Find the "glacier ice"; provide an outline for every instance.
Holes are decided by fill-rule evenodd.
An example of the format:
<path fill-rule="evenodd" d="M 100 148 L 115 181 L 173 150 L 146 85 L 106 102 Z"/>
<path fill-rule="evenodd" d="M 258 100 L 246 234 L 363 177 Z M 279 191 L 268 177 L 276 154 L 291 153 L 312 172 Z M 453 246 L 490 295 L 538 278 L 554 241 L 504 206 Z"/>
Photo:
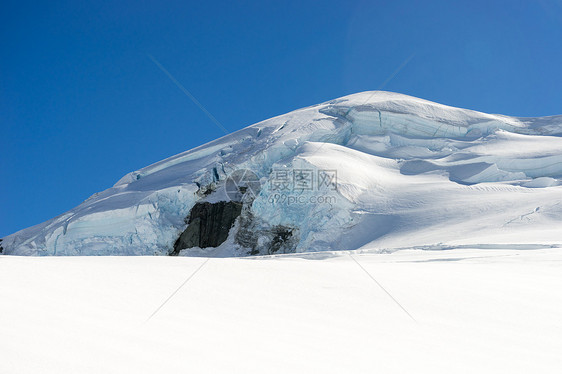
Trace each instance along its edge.
<path fill-rule="evenodd" d="M 274 170 L 305 170 L 315 175 L 325 170 L 337 171 L 337 188 L 296 189 L 284 195 L 264 187 L 246 206 L 246 222 L 242 216 L 233 227 L 227 240 L 216 248 L 194 248 L 182 251 L 182 255 L 238 256 L 250 253 L 237 236 L 251 229 L 257 233 L 251 240 L 257 243 L 278 240 L 273 233 L 283 227 L 292 232 L 290 247 L 282 250 L 296 252 L 355 249 L 368 245 L 379 249 L 452 244 L 535 243 L 562 244 L 562 116 L 531 118 L 520 118 L 489 114 L 451 107 L 395 93 L 375 91 L 355 94 L 272 118 L 126 175 L 112 187 L 96 194 L 65 214 L 3 238 L 3 254 L 20 255 L 166 255 L 172 253 L 174 244 L 187 225 L 186 218 L 196 202 L 230 201 L 223 187 L 229 175 L 240 169 L 252 170 L 266 187 Z"/>

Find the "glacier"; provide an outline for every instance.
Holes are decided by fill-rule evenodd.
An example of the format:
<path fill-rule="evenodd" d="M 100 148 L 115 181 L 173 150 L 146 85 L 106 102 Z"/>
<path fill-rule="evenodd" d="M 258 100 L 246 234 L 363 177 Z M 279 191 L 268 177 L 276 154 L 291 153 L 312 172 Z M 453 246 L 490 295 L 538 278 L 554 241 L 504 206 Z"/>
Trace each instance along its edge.
<path fill-rule="evenodd" d="M 562 245 L 562 116 L 519 118 L 451 107 L 401 94 L 381 91 L 370 91 L 351 95 L 295 111 L 260 122 L 201 146 L 125 175 L 113 187 L 95 194 L 73 209 L 44 223 L 25 229 L 3 238 L 1 243 L 4 255 L 168 255 L 173 253 L 175 244 L 188 225 L 188 217 L 195 204 L 233 201 L 225 186 L 229 176 L 240 170 L 250 170 L 262 186 L 251 198 L 242 193 L 237 199 L 244 207 L 224 242 L 217 247 L 182 249 L 179 254 L 185 256 L 227 257 L 277 253 L 346 250 L 369 248 L 387 252 L 407 247 L 436 249 L 467 246 L 489 246 L 507 244 L 545 247 Z M 294 183 L 302 173 L 318 178 L 313 189 L 306 186 L 281 193 L 270 186 L 273 175 L 282 175 Z M 327 172 L 333 173 L 333 182 L 320 185 L 320 176 Z M 273 250 L 272 242 L 287 241 Z M 287 228 L 284 234 L 274 235 L 280 228 Z"/>

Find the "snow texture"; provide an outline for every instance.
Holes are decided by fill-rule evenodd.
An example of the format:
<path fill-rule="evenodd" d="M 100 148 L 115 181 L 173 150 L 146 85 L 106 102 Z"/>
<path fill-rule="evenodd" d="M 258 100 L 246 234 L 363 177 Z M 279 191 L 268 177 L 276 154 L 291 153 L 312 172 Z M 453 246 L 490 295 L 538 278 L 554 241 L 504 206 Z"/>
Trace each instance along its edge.
<path fill-rule="evenodd" d="M 385 252 L 404 247 L 496 244 L 500 243 L 558 245 L 562 242 L 562 117 L 518 118 L 450 107 L 395 93 L 374 91 L 356 94 L 299 110 L 258 123 L 209 143 L 128 174 L 107 190 L 97 193 L 72 210 L 46 222 L 5 237 L 2 243 L 5 255 L 165 255 L 172 251 L 174 243 L 186 226 L 185 219 L 196 202 L 229 200 L 223 189 L 226 178 L 237 169 L 250 169 L 261 179 L 263 187 L 250 206 L 253 217 L 265 228 L 280 225 L 299 230 L 293 250 L 299 252 L 370 248 Z M 328 170 L 337 171 L 337 189 L 326 186 L 309 191 L 292 191 L 290 198 L 299 198 L 298 204 L 279 200 L 275 191 L 266 186 L 276 170 L 308 170 L 316 174 Z M 235 225 L 227 241 L 217 248 L 196 248 L 182 251 L 182 255 L 228 257 L 248 254 L 234 241 L 239 226 Z"/>
<path fill-rule="evenodd" d="M 347 251 L 309 253 L 263 257 L 227 258 L 117 257 L 0 257 L 0 295 L 2 314 L 0 321 L 0 373 L 30 373 L 307 373 L 559 373 L 562 366 L 562 249 L 535 246 L 533 250 L 498 245 L 485 248 L 460 247 L 453 250 L 403 250 L 388 255 L 362 250 L 349 255 Z M 374 282 L 355 261 L 359 263 L 378 283 Z"/>

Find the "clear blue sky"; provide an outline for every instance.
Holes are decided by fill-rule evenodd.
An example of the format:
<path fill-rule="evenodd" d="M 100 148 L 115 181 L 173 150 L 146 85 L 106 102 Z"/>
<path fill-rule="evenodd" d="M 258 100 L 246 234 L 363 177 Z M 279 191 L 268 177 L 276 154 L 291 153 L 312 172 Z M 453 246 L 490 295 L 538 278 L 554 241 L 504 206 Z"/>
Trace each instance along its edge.
<path fill-rule="evenodd" d="M 413 54 L 407 65 L 383 88 L 459 107 L 519 116 L 562 115 L 562 0 L 508 1 L 281 1 L 55 1 L 35 2 L 3 0 L 0 6 L 1 57 L 0 62 L 0 237 L 59 215 L 96 192 L 112 186 L 124 174 L 224 135 L 159 69 L 147 56 L 152 55 L 172 74 L 230 131 L 292 110 L 356 92 L 376 89 Z"/>

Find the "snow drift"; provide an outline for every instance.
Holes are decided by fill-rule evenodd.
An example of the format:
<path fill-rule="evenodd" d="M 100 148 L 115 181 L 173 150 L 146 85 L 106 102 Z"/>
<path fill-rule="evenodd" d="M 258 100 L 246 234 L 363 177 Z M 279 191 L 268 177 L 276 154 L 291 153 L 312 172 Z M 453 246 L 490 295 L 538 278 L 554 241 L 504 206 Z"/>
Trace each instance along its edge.
<path fill-rule="evenodd" d="M 448 246 L 510 243 L 558 246 L 562 240 L 562 117 L 518 118 L 450 107 L 395 93 L 375 91 L 355 94 L 266 120 L 209 143 L 128 174 L 107 190 L 95 194 L 74 209 L 54 219 L 3 238 L 3 253 L 15 255 L 147 255 L 240 256 L 258 254 L 354 249 L 366 246 L 387 250 L 408 247 L 444 248 Z M 230 202 L 241 204 L 226 218 L 211 212 L 223 212 Z M 210 241 L 200 235 L 212 235 L 220 229 L 223 242 Z M 229 190 L 228 181 L 242 170 L 244 177 L 233 180 L 237 191 Z M 217 246 L 202 248 L 197 244 L 209 242 Z M 222 203 L 223 209 L 214 209 L 213 204 Z M 197 211 L 197 217 L 189 217 L 192 209 Z"/>

